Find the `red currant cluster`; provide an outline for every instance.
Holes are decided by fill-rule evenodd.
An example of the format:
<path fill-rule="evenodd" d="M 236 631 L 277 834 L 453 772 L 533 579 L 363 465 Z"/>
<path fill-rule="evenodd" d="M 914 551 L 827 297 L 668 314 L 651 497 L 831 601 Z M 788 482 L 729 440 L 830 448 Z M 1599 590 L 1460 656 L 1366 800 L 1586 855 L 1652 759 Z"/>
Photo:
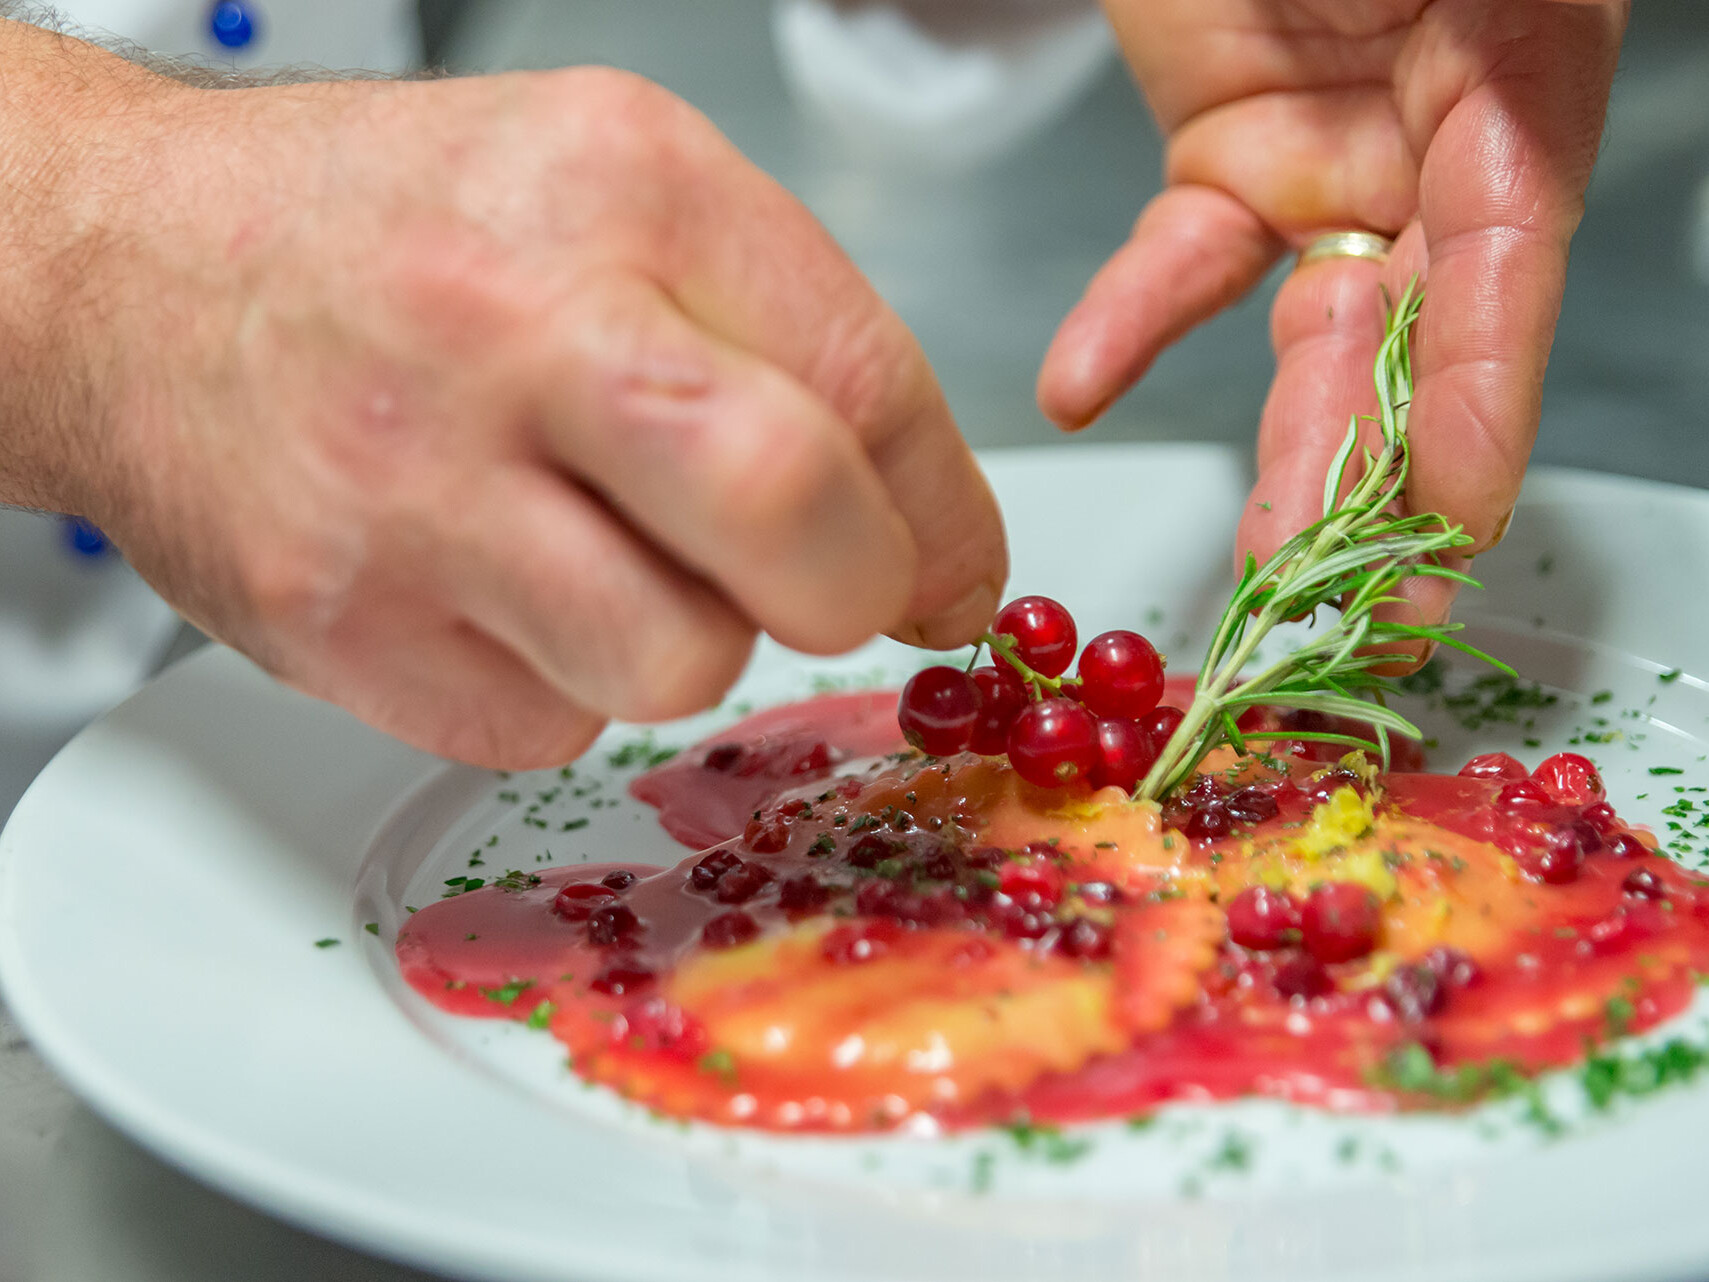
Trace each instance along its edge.
<path fill-rule="evenodd" d="M 1004 605 L 985 640 L 995 662 L 965 672 L 945 665 L 926 668 L 909 681 L 902 694 L 897 717 L 906 739 L 918 750 L 940 757 L 968 750 L 985 755 L 1007 755 L 1015 771 L 1030 784 L 1053 788 L 1084 780 L 1094 787 L 1117 786 L 1131 792 L 1145 775 L 1184 716 L 1178 708 L 1158 705 L 1164 688 L 1164 661 L 1143 635 L 1121 629 L 1096 636 L 1080 652 L 1077 677 L 1065 677 L 1079 644 L 1075 622 L 1060 602 L 1032 595 Z"/>

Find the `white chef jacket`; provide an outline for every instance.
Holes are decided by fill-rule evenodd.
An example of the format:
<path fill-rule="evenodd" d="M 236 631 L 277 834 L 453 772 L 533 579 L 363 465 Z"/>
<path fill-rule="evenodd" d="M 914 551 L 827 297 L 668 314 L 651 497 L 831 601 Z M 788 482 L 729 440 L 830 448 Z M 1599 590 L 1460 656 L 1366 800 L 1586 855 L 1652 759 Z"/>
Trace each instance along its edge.
<path fill-rule="evenodd" d="M 419 39 L 412 0 L 241 0 L 252 21 L 253 37 L 239 48 L 229 48 L 215 39 L 211 28 L 212 0 L 59 0 L 56 7 L 76 28 L 112 34 L 162 54 L 205 57 L 242 68 L 307 63 L 330 67 L 401 71 L 418 56 Z"/>

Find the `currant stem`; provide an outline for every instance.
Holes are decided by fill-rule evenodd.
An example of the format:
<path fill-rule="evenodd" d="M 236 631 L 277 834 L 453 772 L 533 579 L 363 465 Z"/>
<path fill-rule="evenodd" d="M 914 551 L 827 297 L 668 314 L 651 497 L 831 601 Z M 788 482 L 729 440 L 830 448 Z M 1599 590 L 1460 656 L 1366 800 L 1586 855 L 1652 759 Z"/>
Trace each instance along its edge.
<path fill-rule="evenodd" d="M 993 658 L 1000 658 L 1011 666 L 1029 688 L 1032 697 L 1036 700 L 1044 697 L 1043 690 L 1048 688 L 1056 696 L 1062 695 L 1064 683 L 1079 684 L 1076 679 L 1063 676 L 1055 677 L 1044 676 L 1033 669 L 1018 656 L 1015 638 L 1007 634 L 995 634 L 985 631 L 975 643 L 977 657 L 977 647 L 982 646 L 990 650 Z"/>

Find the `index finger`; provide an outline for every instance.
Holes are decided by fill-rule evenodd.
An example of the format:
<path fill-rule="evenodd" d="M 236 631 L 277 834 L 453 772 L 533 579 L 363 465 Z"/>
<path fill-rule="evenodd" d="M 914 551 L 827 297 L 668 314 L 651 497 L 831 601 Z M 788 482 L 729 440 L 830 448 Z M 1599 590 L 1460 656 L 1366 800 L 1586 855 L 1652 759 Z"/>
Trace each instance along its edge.
<path fill-rule="evenodd" d="M 912 594 L 894 635 L 912 643 L 946 649 L 972 640 L 994 615 L 1008 570 L 1006 543 L 996 503 L 917 341 L 818 222 L 788 193 L 729 148 L 706 171 L 711 198 L 701 203 L 679 262 L 660 280 L 690 317 L 721 338 L 771 363 L 817 395 L 852 429 L 913 536 L 918 555 Z"/>

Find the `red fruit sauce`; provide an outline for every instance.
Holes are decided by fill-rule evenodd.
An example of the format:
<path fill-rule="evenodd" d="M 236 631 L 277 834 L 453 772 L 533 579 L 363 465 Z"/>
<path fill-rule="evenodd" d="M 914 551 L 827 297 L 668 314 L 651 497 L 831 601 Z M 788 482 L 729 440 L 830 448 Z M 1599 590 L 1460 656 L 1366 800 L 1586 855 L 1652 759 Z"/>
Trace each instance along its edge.
<path fill-rule="evenodd" d="M 1641 1031 L 1683 1010 L 1709 960 L 1709 884 L 1654 853 L 1651 839 L 1618 821 L 1589 762 L 1552 759 L 1531 776 L 1510 759 L 1481 758 L 1462 776 L 1424 775 L 1415 756 L 1384 777 L 1322 756 L 1322 746 L 1274 741 L 1264 762 L 1213 756 L 1199 780 L 1159 808 L 1082 782 L 1055 789 L 1026 784 L 1002 759 L 908 754 L 897 728 L 894 692 L 825 697 L 761 713 L 638 778 L 632 790 L 693 853 L 674 869 L 611 863 L 564 868 L 442 900 L 409 918 L 396 944 L 407 982 L 446 1012 L 540 1023 L 568 1047 L 575 1071 L 665 1114 L 776 1130 L 872 1131 L 927 1117 L 946 1130 L 1026 1116 L 1047 1123 L 1139 1115 L 1163 1102 L 1266 1095 L 1340 1108 L 1428 1107 L 1432 1099 L 1391 1089 L 1384 1064 L 1421 1046 L 1441 1069 L 1502 1059 L 1526 1072 L 1571 1064 L 1617 1033 Z M 1263 713 L 1256 730 L 1327 729 Z M 1164 705 L 1184 703 L 1189 693 L 1172 681 Z"/>

